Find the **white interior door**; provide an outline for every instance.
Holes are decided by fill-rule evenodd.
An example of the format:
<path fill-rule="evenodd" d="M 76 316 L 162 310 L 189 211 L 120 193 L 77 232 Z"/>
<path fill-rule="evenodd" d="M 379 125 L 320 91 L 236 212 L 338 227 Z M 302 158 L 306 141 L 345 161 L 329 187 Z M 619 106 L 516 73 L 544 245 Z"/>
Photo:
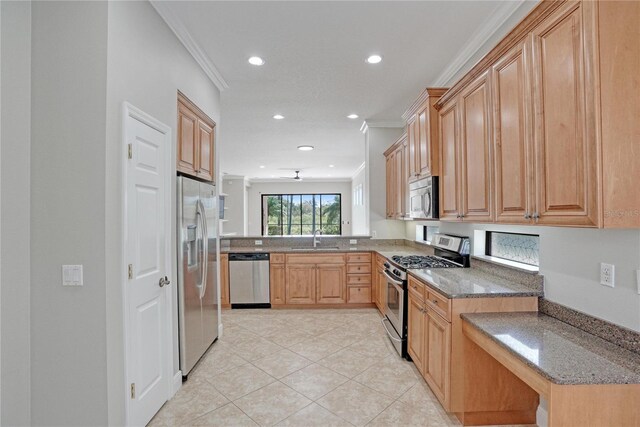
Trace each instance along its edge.
<path fill-rule="evenodd" d="M 126 237 L 125 261 L 127 265 L 127 278 L 125 286 L 126 313 L 125 328 L 127 347 L 128 425 L 146 425 L 170 396 L 172 355 L 171 346 L 171 316 L 170 306 L 171 296 L 164 278 L 169 277 L 170 219 L 169 213 L 170 197 L 169 165 L 170 132 L 164 125 L 160 126 L 145 115 L 125 107 L 124 129 L 125 133 L 125 147 L 128 157 L 125 175 L 126 191 L 125 209 Z"/>

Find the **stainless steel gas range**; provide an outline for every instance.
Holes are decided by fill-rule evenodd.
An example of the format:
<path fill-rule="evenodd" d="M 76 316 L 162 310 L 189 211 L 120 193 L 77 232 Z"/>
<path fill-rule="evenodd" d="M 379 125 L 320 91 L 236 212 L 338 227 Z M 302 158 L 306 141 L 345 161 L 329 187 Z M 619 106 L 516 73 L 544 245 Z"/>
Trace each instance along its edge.
<path fill-rule="evenodd" d="M 437 268 L 462 268 L 469 267 L 469 238 L 462 236 L 436 234 L 431 244 L 434 248 L 434 255 L 414 255 L 406 256 L 394 255 L 384 264 L 385 268 L 384 272 L 386 279 L 386 294 L 385 315 L 382 320 L 383 325 L 393 345 L 401 356 L 408 359 L 407 346 L 407 334 L 408 330 L 407 319 L 407 307 L 408 303 L 407 286 L 407 270 L 412 269 Z"/>

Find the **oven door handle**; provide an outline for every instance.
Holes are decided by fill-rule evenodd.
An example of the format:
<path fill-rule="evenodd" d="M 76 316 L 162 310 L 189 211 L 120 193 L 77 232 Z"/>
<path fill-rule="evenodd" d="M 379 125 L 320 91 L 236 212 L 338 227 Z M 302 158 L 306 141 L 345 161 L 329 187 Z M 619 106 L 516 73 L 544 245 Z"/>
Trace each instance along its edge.
<path fill-rule="evenodd" d="M 384 316 L 381 320 L 383 327 L 386 331 L 389 338 L 397 342 L 402 342 L 402 339 L 396 338 L 392 332 L 390 331 L 386 325 L 385 321 L 390 323 L 390 321 L 385 317 Z"/>
<path fill-rule="evenodd" d="M 386 277 L 391 283 L 395 285 L 402 286 L 404 282 L 400 281 L 399 281 L 393 277 L 385 270 L 383 272 Z"/>

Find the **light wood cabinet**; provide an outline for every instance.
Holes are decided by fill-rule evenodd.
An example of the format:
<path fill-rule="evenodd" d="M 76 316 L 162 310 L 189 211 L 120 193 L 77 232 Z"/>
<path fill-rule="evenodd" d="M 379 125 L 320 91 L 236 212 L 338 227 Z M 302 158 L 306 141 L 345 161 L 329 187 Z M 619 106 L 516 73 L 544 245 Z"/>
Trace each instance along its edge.
<path fill-rule="evenodd" d="M 451 337 L 451 324 L 427 307 L 423 320 L 425 323 L 423 327 L 424 332 L 423 355 L 423 374 L 425 379 L 436 396 L 442 402 L 446 402 L 444 406 L 448 406 L 449 400 L 449 387 L 450 377 L 449 373 L 450 365 Z"/>
<path fill-rule="evenodd" d="M 337 304 L 346 302 L 345 265 L 326 265 L 320 264 L 316 266 L 316 279 L 317 297 L 316 302 L 319 304 L 325 304 L 330 303 Z"/>
<path fill-rule="evenodd" d="M 435 106 L 440 109 L 441 177 L 441 221 L 454 220 L 485 221 L 520 224 L 590 227 L 640 228 L 640 194 L 637 190 L 640 173 L 637 159 L 640 155 L 640 145 L 635 137 L 640 131 L 640 97 L 631 95 L 637 92 L 637 59 L 640 55 L 639 37 L 640 5 L 636 2 L 578 1 L 542 2 L 443 96 Z M 469 151 L 469 135 L 479 142 L 482 135 L 490 140 L 488 159 L 478 142 L 473 155 Z M 457 173 L 452 172 L 455 155 L 478 160 L 463 165 Z M 455 206 L 454 187 L 463 193 L 461 206 Z M 459 138 L 464 141 L 458 154 L 451 141 Z M 481 104 L 488 104 L 491 115 L 481 117 Z M 485 88 L 474 87 L 484 75 L 486 80 Z M 462 105 L 462 97 L 469 94 L 467 105 Z M 465 183 L 476 187 L 464 190 Z"/>
<path fill-rule="evenodd" d="M 492 162 L 490 130 L 490 106 L 489 102 L 490 74 L 487 72 L 462 91 L 460 97 L 461 126 L 459 151 L 460 155 L 458 166 L 461 172 L 461 219 L 482 222 L 490 222 L 493 218 L 493 212 L 491 200 L 492 190 L 491 170 Z"/>
<path fill-rule="evenodd" d="M 493 217 L 492 199 L 491 158 L 490 103 L 490 84 L 489 75 L 488 71 L 463 90 L 457 98 L 442 108 L 439 114 L 441 145 L 440 210 L 440 221 L 459 221 L 466 220 L 482 222 L 491 222 Z"/>
<path fill-rule="evenodd" d="M 230 299 L 229 276 L 229 267 L 228 254 L 224 253 L 220 255 L 220 282 L 220 296 L 221 304 L 222 308 L 230 308 Z"/>
<path fill-rule="evenodd" d="M 409 216 L 408 207 L 408 178 L 410 148 L 407 139 L 407 134 L 405 133 L 384 153 L 386 160 L 386 190 L 387 218 L 394 219 L 402 219 Z"/>
<path fill-rule="evenodd" d="M 178 121 L 177 144 L 177 170 L 182 173 L 200 178 L 207 181 L 214 181 L 215 173 L 214 169 L 215 159 L 215 123 L 182 93 L 178 93 Z"/>
<path fill-rule="evenodd" d="M 582 8 L 580 3 L 567 3 L 542 23 L 533 31 L 532 48 L 534 114 L 541 119 L 535 122 L 536 190 L 537 195 L 535 217 L 540 224 L 557 225 L 565 224 L 591 226 L 597 225 L 597 161 L 595 139 L 589 138 L 586 120 L 585 101 L 584 33 L 582 21 Z"/>
<path fill-rule="evenodd" d="M 315 264 L 286 264 L 286 304 L 314 304 L 316 301 L 316 271 Z"/>
<path fill-rule="evenodd" d="M 532 123 L 529 87 L 529 74 L 526 68 L 526 60 L 525 43 L 520 43 L 498 61 L 492 68 L 493 75 L 492 98 L 493 107 L 495 204 L 495 214 L 496 222 L 515 223 L 529 223 L 533 204 L 533 185 L 532 181 L 533 155 L 531 123 Z"/>
<path fill-rule="evenodd" d="M 415 365 L 420 372 L 424 374 L 424 348 L 425 342 L 424 335 L 425 326 L 424 303 L 423 301 L 411 293 L 409 293 L 408 300 L 407 319 L 410 326 L 408 329 L 407 346 L 407 350 Z"/>
<path fill-rule="evenodd" d="M 286 270 L 284 264 L 270 264 L 270 301 L 272 305 L 281 305 L 286 303 Z"/>
<path fill-rule="evenodd" d="M 435 105 L 441 96 L 447 91 L 443 88 L 426 88 L 420 95 L 414 103 L 403 115 L 407 123 L 407 141 L 408 145 L 407 172 L 410 181 L 429 176 L 439 176 L 440 172 L 439 166 L 440 158 L 439 150 L 440 142 L 438 135 L 439 124 L 437 111 Z"/>
<path fill-rule="evenodd" d="M 460 120 L 459 116 L 458 99 L 455 98 L 443 106 L 439 114 L 441 150 L 439 189 L 440 221 L 456 221 L 460 219 L 461 205 L 460 155 L 459 152 L 459 124 Z"/>

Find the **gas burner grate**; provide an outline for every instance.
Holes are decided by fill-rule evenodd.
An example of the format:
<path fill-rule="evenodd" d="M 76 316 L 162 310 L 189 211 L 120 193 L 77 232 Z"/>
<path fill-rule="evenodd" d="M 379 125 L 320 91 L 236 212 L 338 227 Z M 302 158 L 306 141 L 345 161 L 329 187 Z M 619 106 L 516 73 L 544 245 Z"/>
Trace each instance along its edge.
<path fill-rule="evenodd" d="M 445 259 L 433 256 L 401 256 L 397 255 L 392 257 L 392 260 L 403 267 L 407 269 L 436 268 L 459 268 L 461 266 Z"/>

